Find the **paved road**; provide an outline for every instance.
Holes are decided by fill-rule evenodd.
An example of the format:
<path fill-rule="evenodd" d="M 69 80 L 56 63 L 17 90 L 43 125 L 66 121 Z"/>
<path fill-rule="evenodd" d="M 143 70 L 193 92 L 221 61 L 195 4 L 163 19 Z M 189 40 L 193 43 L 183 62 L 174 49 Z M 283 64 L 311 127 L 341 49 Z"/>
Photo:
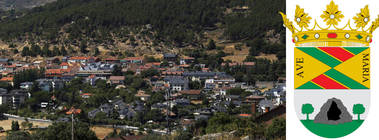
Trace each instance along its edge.
<path fill-rule="evenodd" d="M 139 128 L 137 127 L 125 125 L 116 125 L 115 128 L 124 129 L 135 130 L 139 130 Z M 151 130 L 154 132 L 152 133 L 161 134 L 165 134 L 168 132 L 165 130 L 155 129 Z M 111 125 L 95 125 L 97 126 L 110 128 L 114 127 Z M 148 128 L 144 128 L 145 132 L 147 129 Z"/>
<path fill-rule="evenodd" d="M 25 117 L 22 117 L 15 115 L 8 114 L 4 113 L 4 117 L 5 115 L 6 117 L 18 120 L 25 120 Z M 27 118 L 28 121 L 43 122 L 50 123 L 54 122 L 50 120 L 39 119 Z"/>

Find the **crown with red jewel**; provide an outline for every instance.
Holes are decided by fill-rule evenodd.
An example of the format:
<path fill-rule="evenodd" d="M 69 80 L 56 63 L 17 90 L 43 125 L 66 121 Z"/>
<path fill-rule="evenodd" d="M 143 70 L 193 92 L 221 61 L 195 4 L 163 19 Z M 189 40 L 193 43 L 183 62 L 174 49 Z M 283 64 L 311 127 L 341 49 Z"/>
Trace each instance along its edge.
<path fill-rule="evenodd" d="M 379 27 L 379 15 L 376 20 L 372 21 L 371 26 L 367 26 L 370 20 L 370 17 L 368 5 L 361 9 L 360 13 L 358 13 L 353 19 L 356 27 L 352 28 L 349 20 L 346 25 L 342 27 L 338 27 L 338 24 L 344 16 L 340 10 L 338 10 L 338 6 L 332 0 L 321 16 L 328 27 L 322 27 L 318 24 L 316 20 L 312 28 L 309 28 L 310 20 L 312 19 L 308 14 L 304 12 L 304 9 L 297 5 L 295 12 L 295 21 L 298 26 L 296 27 L 294 26 L 292 21 L 290 21 L 284 13 L 280 12 L 282 16 L 284 22 L 284 26 L 288 28 L 293 34 L 293 41 L 296 46 L 368 46 L 372 41 L 372 34 L 375 29 Z"/>

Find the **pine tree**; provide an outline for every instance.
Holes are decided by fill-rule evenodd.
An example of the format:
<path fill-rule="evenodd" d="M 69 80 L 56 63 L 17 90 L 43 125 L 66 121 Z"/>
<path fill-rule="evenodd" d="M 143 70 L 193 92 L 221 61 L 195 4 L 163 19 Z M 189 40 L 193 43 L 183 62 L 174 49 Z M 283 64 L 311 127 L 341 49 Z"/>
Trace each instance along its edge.
<path fill-rule="evenodd" d="M 46 45 L 43 46 L 45 47 L 43 47 L 41 56 L 48 57 L 52 56 L 51 55 L 51 50 L 50 52 L 49 47 L 46 43 Z"/>
<path fill-rule="evenodd" d="M 17 131 L 21 128 L 19 128 L 19 124 L 18 121 L 12 121 L 12 123 L 11 127 L 12 131 Z"/>
<path fill-rule="evenodd" d="M 64 46 L 61 46 L 60 51 L 60 52 L 62 56 L 66 56 L 67 54 L 67 52 Z"/>
<path fill-rule="evenodd" d="M 30 54 L 30 52 L 29 47 L 25 46 L 22 51 L 21 55 L 24 57 L 25 56 L 29 56 Z"/>
<path fill-rule="evenodd" d="M 94 56 L 98 56 L 100 53 L 99 49 L 96 47 L 95 49 Z"/>
<path fill-rule="evenodd" d="M 87 53 L 87 49 L 86 51 L 87 47 L 87 42 L 86 41 L 82 41 L 80 45 L 80 52 L 84 53 L 85 55 Z"/>
<path fill-rule="evenodd" d="M 53 55 L 55 56 L 59 56 L 60 55 L 60 51 L 57 46 L 54 46 L 53 51 Z"/>
<path fill-rule="evenodd" d="M 9 43 L 9 48 L 16 48 L 17 46 L 15 44 L 11 43 L 10 45 Z"/>
<path fill-rule="evenodd" d="M 214 40 L 211 39 L 208 44 L 207 49 L 210 50 L 216 49 L 216 45 L 214 41 Z"/>
<path fill-rule="evenodd" d="M 30 52 L 31 56 L 36 57 L 36 56 L 41 54 L 41 50 L 40 46 L 33 44 L 31 47 Z"/>

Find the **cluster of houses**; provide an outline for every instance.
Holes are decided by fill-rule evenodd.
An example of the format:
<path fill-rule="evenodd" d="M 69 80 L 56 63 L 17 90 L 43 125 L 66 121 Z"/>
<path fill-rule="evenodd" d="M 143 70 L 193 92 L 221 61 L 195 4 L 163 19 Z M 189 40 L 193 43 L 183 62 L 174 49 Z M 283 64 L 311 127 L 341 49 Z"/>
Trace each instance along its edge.
<path fill-rule="evenodd" d="M 1 88 L 0 89 L 0 105 L 5 104 L 6 104 L 10 103 L 13 108 L 15 108 L 17 107 L 24 102 L 26 98 L 30 97 L 30 93 L 29 93 L 25 90 L 14 90 L 8 91 L 7 89 Z"/>
<path fill-rule="evenodd" d="M 143 70 L 155 69 L 159 72 L 159 76 L 148 77 L 144 79 L 151 87 L 153 91 L 166 91 L 165 102 L 153 104 L 151 108 L 160 110 L 164 113 L 168 113 L 171 117 L 177 115 L 169 110 L 178 105 L 202 104 L 205 96 L 210 103 L 210 107 L 193 110 L 189 111 L 198 119 L 207 118 L 216 112 L 225 112 L 231 104 L 236 107 L 244 105 L 251 105 L 251 112 L 254 113 L 258 112 L 265 113 L 278 106 L 284 104 L 285 100 L 285 81 L 281 80 L 275 81 L 256 81 L 255 85 L 247 85 L 246 83 L 236 82 L 234 77 L 224 72 L 216 72 L 212 71 L 203 64 L 194 64 L 196 58 L 185 56 L 179 56 L 175 54 L 164 54 L 160 62 L 146 62 L 144 57 L 127 57 L 122 59 L 114 58 L 108 58 L 102 59 L 94 57 L 64 57 L 60 58 L 56 57 L 29 63 L 5 59 L 0 59 L 0 71 L 2 75 L 0 82 L 6 82 L 13 85 L 13 77 L 16 72 L 22 71 L 28 69 L 45 68 L 44 78 L 38 79 L 34 81 L 27 81 L 20 84 L 20 90 L 13 90 L 9 92 L 4 89 L 0 89 L 0 104 L 9 103 L 16 105 L 24 102 L 29 95 L 28 91 L 32 88 L 33 84 L 37 83 L 40 89 L 48 92 L 57 89 L 63 88 L 66 83 L 77 77 L 82 77 L 84 81 L 94 86 L 98 79 L 106 80 L 108 84 L 114 85 L 118 88 L 125 88 L 125 76 L 116 76 L 111 74 L 115 68 L 121 68 L 122 72 L 132 71 L 136 74 L 140 74 Z M 120 100 L 109 102 L 87 113 L 89 118 L 94 118 L 98 112 L 103 112 L 109 115 L 113 110 L 117 110 L 120 119 L 133 117 L 136 113 L 145 109 L 144 103 L 148 101 L 151 95 L 147 94 L 143 91 L 139 91 L 135 96 L 141 100 L 132 104 L 127 104 Z M 255 94 L 245 97 L 238 95 L 228 95 L 227 91 L 233 88 L 240 88 Z M 242 63 L 223 63 L 222 66 L 232 67 L 241 65 L 249 67 L 254 66 L 254 62 L 246 62 Z M 203 86 L 199 89 L 190 89 L 190 82 L 199 82 Z M 83 98 L 90 98 L 92 93 L 83 93 L 79 96 Z M 189 71 L 192 66 L 198 66 L 202 69 L 195 71 Z"/>
<path fill-rule="evenodd" d="M 95 118 L 98 113 L 101 112 L 105 113 L 108 117 L 114 112 L 112 111 L 117 111 L 118 114 L 120 119 L 126 119 L 124 118 L 131 119 L 135 116 L 137 112 L 142 112 L 146 109 L 145 108 L 142 102 L 136 101 L 133 105 L 127 104 L 121 100 L 117 100 L 115 101 L 110 101 L 110 103 L 103 104 L 96 109 L 92 110 L 93 111 L 88 112 L 88 117 L 92 119 Z"/>

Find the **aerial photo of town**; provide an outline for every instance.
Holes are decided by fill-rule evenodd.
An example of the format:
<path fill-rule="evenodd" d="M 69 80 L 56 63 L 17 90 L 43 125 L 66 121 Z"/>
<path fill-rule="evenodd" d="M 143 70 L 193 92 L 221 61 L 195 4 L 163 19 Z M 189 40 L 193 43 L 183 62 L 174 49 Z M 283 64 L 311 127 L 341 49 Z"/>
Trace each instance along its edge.
<path fill-rule="evenodd" d="M 97 139 L 114 140 L 270 140 L 285 140 L 286 128 L 286 116 L 285 31 L 279 11 L 285 11 L 285 0 L 61 0 L 0 0 L 0 140 L 93 140 Z"/>

